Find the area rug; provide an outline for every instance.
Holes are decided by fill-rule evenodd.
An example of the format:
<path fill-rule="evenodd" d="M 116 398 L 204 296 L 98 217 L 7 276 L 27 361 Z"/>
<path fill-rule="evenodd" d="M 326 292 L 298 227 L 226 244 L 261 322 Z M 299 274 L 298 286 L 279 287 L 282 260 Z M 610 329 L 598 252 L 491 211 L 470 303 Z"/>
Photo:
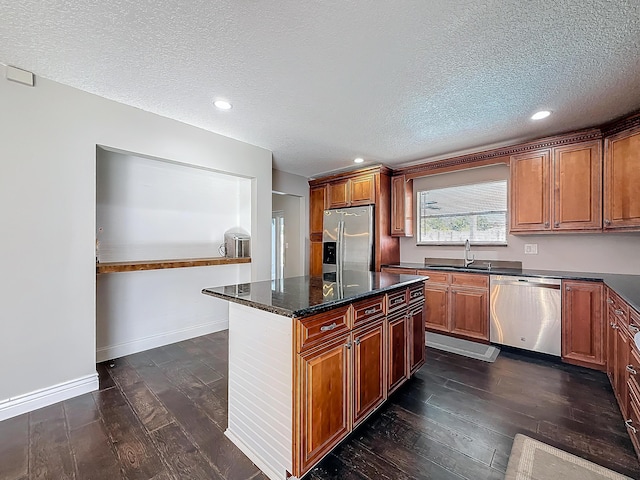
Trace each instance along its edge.
<path fill-rule="evenodd" d="M 457 338 L 430 332 L 427 332 L 426 337 L 426 345 L 433 348 L 489 362 L 494 362 L 501 350 L 495 346 L 478 343 Z"/>
<path fill-rule="evenodd" d="M 518 433 L 515 438 L 511 453 L 509 458 L 505 480 L 550 480 L 554 479 L 569 480 L 632 480 L 630 478 L 576 456 Z"/>

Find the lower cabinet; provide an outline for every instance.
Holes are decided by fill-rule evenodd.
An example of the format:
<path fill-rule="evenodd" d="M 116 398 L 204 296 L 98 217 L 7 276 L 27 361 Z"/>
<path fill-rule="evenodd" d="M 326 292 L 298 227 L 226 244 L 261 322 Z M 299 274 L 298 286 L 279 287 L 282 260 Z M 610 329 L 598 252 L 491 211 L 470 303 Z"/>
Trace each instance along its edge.
<path fill-rule="evenodd" d="M 353 333 L 353 394 L 354 398 L 353 407 L 353 427 L 358 424 L 387 398 L 387 383 L 385 374 L 385 339 L 384 320 L 380 320 L 361 328 Z"/>
<path fill-rule="evenodd" d="M 408 370 L 407 355 L 409 348 L 407 340 L 408 333 L 407 324 L 407 316 L 402 313 L 389 319 L 388 326 L 389 361 L 388 376 L 389 394 L 396 389 L 408 378 Z"/>
<path fill-rule="evenodd" d="M 299 394 L 296 401 L 300 403 L 299 413 L 300 417 L 299 432 L 299 463 L 301 470 L 305 471 L 332 449 L 350 430 L 349 416 L 350 380 L 350 333 L 332 340 L 308 352 L 298 354 Z"/>
<path fill-rule="evenodd" d="M 425 362 L 424 298 L 422 285 L 415 285 L 409 288 L 395 290 L 381 297 L 372 297 L 345 308 L 340 308 L 296 321 L 294 399 L 294 475 L 300 477 L 329 452 L 360 423 L 383 403 L 391 392 L 396 389 Z M 346 323 L 351 330 L 344 331 Z"/>
<path fill-rule="evenodd" d="M 591 368 L 603 370 L 605 366 L 605 326 L 602 313 L 603 295 L 603 282 L 574 281 L 562 280 L 562 358 L 565 362 Z"/>
<path fill-rule="evenodd" d="M 425 284 L 425 300 L 426 304 L 425 325 L 428 330 L 445 334 L 449 333 L 459 337 L 477 341 L 489 341 L 489 279 L 487 274 L 463 273 L 452 273 L 434 270 L 418 270 L 417 275 L 425 275 L 430 278 Z"/>

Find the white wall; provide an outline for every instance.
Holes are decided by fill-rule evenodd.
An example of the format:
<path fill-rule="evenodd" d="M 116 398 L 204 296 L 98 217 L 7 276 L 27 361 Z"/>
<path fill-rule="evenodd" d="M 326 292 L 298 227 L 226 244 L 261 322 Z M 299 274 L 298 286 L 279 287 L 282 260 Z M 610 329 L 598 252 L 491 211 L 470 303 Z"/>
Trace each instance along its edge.
<path fill-rule="evenodd" d="M 0 176 L 0 217 L 2 221 L 0 308 L 2 331 L 0 338 L 0 401 L 69 381 L 95 374 L 96 332 L 95 218 L 96 206 L 96 145 L 202 166 L 252 179 L 251 212 L 252 254 L 251 275 L 253 280 L 269 279 L 270 273 L 271 152 L 263 149 L 105 99 L 38 77 L 34 88 L 4 80 L 6 71 L 3 65 L 0 72 L 0 143 L 2 147 L 2 172 Z"/>
<path fill-rule="evenodd" d="M 307 275 L 309 270 L 308 264 L 310 243 L 309 236 L 309 190 L 308 179 L 304 177 L 274 169 L 272 172 L 273 191 L 295 196 L 300 198 L 300 232 L 301 236 L 300 240 L 301 250 L 300 249 L 302 270 L 301 275 Z"/>
<path fill-rule="evenodd" d="M 305 200 L 301 197 L 297 197 L 292 195 L 272 194 L 272 211 L 283 211 L 285 230 L 285 251 L 284 255 L 285 259 L 284 277 L 287 278 L 305 275 L 305 246 L 304 234 L 301 223 L 304 219 L 302 212 Z"/>
<path fill-rule="evenodd" d="M 251 232 L 251 211 L 245 207 L 251 193 L 251 180 L 206 169 L 97 148 L 96 235 L 99 242 L 98 256 L 101 262 L 116 262 L 152 260 L 220 257 L 219 249 L 226 230 L 237 226 Z M 174 269 L 99 275 L 97 279 L 96 340 L 97 362 L 115 358 L 228 328 L 227 302 L 200 294 L 203 288 L 251 281 L 251 266 L 245 264 Z"/>
<path fill-rule="evenodd" d="M 472 246 L 472 252 L 478 260 L 496 260 L 521 261 L 524 269 L 558 270 L 584 272 L 634 274 L 640 274 L 640 233 L 626 233 L 564 234 L 508 235 L 506 247 L 486 246 Z M 499 165 L 418 178 L 414 180 L 414 195 L 418 190 L 507 178 L 509 174 L 509 166 Z M 402 238 L 400 245 L 402 262 L 423 262 L 425 257 L 442 258 L 463 258 L 464 252 L 462 246 L 416 246 L 416 236 L 412 238 Z M 524 255 L 524 243 L 534 243 L 538 245 L 538 255 Z M 414 218 L 418 217 L 414 209 Z"/>

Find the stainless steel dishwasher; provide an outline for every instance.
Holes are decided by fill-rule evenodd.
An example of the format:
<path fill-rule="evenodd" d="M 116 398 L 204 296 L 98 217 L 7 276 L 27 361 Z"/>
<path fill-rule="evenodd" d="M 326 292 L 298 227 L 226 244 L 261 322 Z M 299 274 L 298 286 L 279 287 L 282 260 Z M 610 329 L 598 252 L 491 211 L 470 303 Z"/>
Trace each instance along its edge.
<path fill-rule="evenodd" d="M 498 275 L 490 275 L 490 341 L 497 344 L 501 344 L 553 355 L 561 356 L 561 279 L 556 279 Z"/>

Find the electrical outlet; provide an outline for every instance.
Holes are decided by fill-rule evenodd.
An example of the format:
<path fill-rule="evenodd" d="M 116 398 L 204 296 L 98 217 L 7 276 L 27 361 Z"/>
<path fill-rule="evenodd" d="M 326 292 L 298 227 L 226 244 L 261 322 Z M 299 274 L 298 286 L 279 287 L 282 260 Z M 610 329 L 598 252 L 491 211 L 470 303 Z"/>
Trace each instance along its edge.
<path fill-rule="evenodd" d="M 524 253 L 526 254 L 537 255 L 538 253 L 538 245 L 536 244 L 525 244 L 524 249 Z"/>

